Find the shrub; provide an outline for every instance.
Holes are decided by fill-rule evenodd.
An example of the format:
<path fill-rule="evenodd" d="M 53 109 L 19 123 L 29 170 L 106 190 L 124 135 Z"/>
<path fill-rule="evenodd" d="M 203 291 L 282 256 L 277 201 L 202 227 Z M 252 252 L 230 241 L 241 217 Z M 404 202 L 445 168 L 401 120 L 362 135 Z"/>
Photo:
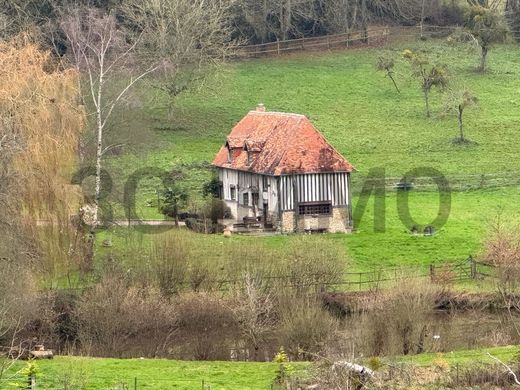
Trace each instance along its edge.
<path fill-rule="evenodd" d="M 417 279 L 404 278 L 396 282 L 395 286 L 378 293 L 362 318 L 364 325 L 365 338 L 369 340 L 369 351 L 372 355 L 391 354 L 407 354 L 423 352 L 436 300 L 441 291 L 438 287 L 427 284 Z"/>
<path fill-rule="evenodd" d="M 279 328 L 279 344 L 284 346 L 289 354 L 295 359 L 312 359 L 325 349 L 326 344 L 338 328 L 338 322 L 326 311 L 321 306 L 319 302 L 311 298 L 301 298 L 289 295 L 280 297 L 280 308 L 281 322 Z"/>
<path fill-rule="evenodd" d="M 176 348 L 172 351 L 176 356 L 187 359 L 206 360 L 229 360 L 230 351 L 238 334 L 238 329 L 234 320 L 233 314 L 226 302 L 214 293 L 183 293 L 176 300 L 178 327 L 176 335 Z"/>
<path fill-rule="evenodd" d="M 232 218 L 231 210 L 224 201 L 219 199 L 211 198 L 206 204 L 203 213 L 203 215 L 210 219 L 213 224 L 217 224 L 219 219 L 227 219 Z"/>
<path fill-rule="evenodd" d="M 187 243 L 181 239 L 182 234 L 174 232 L 167 236 L 163 236 L 159 239 L 155 243 L 151 251 L 150 262 L 155 281 L 163 296 L 168 297 L 178 292 L 183 288 L 186 278 L 188 264 L 188 260 L 190 252 Z"/>
<path fill-rule="evenodd" d="M 150 357 L 165 356 L 168 343 L 175 328 L 175 315 L 172 305 L 162 298 L 158 290 L 151 288 L 141 288 L 129 287 L 120 275 L 108 275 L 82 296 L 78 302 L 76 313 L 78 320 L 78 326 L 79 338 L 83 351 L 90 355 L 98 356 L 125 357 L 145 356 Z"/>

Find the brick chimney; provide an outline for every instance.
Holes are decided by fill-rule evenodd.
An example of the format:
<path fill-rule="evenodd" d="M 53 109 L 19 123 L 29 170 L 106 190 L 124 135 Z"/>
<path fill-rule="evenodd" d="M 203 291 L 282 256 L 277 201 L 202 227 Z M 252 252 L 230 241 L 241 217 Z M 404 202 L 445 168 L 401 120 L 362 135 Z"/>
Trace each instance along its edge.
<path fill-rule="evenodd" d="M 266 110 L 265 105 L 263 103 L 259 103 L 256 107 L 256 111 L 259 112 L 265 112 Z"/>

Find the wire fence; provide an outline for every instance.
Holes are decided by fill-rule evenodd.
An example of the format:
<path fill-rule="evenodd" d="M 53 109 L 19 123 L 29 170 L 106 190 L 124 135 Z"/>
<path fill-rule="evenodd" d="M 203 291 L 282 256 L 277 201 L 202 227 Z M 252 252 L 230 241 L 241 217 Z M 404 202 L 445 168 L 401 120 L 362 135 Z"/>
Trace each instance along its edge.
<path fill-rule="evenodd" d="M 379 267 L 368 271 L 350 272 L 344 272 L 340 278 L 334 273 L 310 273 L 300 272 L 294 275 L 277 275 L 253 274 L 247 276 L 264 289 L 271 289 L 286 288 L 315 293 L 342 292 L 376 290 L 388 287 L 403 280 L 422 279 L 433 283 L 450 284 L 469 282 L 481 282 L 485 280 L 494 280 L 498 278 L 499 268 L 489 263 L 477 260 L 470 256 L 466 259 L 450 260 L 434 263 L 424 263 L 406 266 L 386 267 Z M 207 278 L 196 283 L 188 278 L 176 281 L 176 287 L 182 291 L 190 290 L 199 291 L 219 291 L 224 293 L 243 288 L 247 277 L 216 278 Z M 88 286 L 67 288 L 70 292 L 79 293 L 88 288 Z"/>
<path fill-rule="evenodd" d="M 231 389 L 241 390 L 246 386 L 242 384 L 231 385 L 229 380 L 190 379 L 184 379 L 153 376 L 137 376 L 130 378 L 118 378 L 113 375 L 104 375 L 96 373 L 90 373 L 72 378 L 73 374 L 64 372 L 57 375 L 47 375 L 43 372 L 35 375 L 25 375 L 21 373 L 17 373 L 6 379 L 0 379 L 0 389 L 48 390 L 66 390 L 78 388 L 90 388 L 90 386 L 97 388 L 111 390 L 124 390 L 159 389 L 163 390 L 172 389 L 195 390 Z M 265 383 L 256 384 L 248 382 L 247 388 L 271 390 L 275 388 L 275 383 Z"/>
<path fill-rule="evenodd" d="M 376 186 L 384 188 L 387 191 L 396 191 L 402 189 L 412 189 L 416 191 L 428 192 L 441 190 L 444 191 L 463 192 L 468 191 L 492 189 L 520 186 L 520 172 L 514 172 L 509 172 L 457 175 L 413 177 L 409 177 L 405 174 L 401 177 L 375 177 L 365 176 L 365 178 L 359 178 L 353 182 L 352 190 L 354 194 L 359 194 L 365 186 L 372 187 Z"/>

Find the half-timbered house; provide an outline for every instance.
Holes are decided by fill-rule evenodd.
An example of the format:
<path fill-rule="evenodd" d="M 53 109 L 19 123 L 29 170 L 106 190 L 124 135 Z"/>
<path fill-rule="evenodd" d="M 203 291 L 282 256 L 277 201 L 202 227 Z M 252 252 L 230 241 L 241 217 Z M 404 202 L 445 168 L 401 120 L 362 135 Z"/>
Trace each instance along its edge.
<path fill-rule="evenodd" d="M 306 116 L 292 113 L 267 112 L 262 104 L 255 111 L 251 111 L 234 127 L 212 163 L 217 167 L 221 188 L 221 197 L 233 212 L 235 229 L 250 226 L 271 228 L 283 232 L 311 232 L 316 231 L 347 232 L 352 229 L 351 177 L 352 165 L 335 150 Z"/>

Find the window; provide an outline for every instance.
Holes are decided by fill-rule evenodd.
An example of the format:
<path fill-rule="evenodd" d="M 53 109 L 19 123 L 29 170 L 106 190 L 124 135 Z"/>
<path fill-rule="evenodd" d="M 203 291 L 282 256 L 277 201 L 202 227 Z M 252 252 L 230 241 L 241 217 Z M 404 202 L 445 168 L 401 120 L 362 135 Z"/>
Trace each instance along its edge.
<path fill-rule="evenodd" d="M 304 203 L 299 205 L 299 209 L 298 211 L 299 215 L 327 214 L 331 214 L 331 204 L 329 203 Z"/>
<path fill-rule="evenodd" d="M 262 176 L 262 184 L 263 190 L 265 193 L 268 189 L 268 184 L 269 186 L 268 180 L 268 176 Z"/>
<path fill-rule="evenodd" d="M 249 205 L 249 193 L 245 192 L 247 193 L 243 193 L 243 205 Z"/>
<path fill-rule="evenodd" d="M 236 190 L 235 186 L 230 186 L 230 196 L 231 200 L 236 200 Z"/>

